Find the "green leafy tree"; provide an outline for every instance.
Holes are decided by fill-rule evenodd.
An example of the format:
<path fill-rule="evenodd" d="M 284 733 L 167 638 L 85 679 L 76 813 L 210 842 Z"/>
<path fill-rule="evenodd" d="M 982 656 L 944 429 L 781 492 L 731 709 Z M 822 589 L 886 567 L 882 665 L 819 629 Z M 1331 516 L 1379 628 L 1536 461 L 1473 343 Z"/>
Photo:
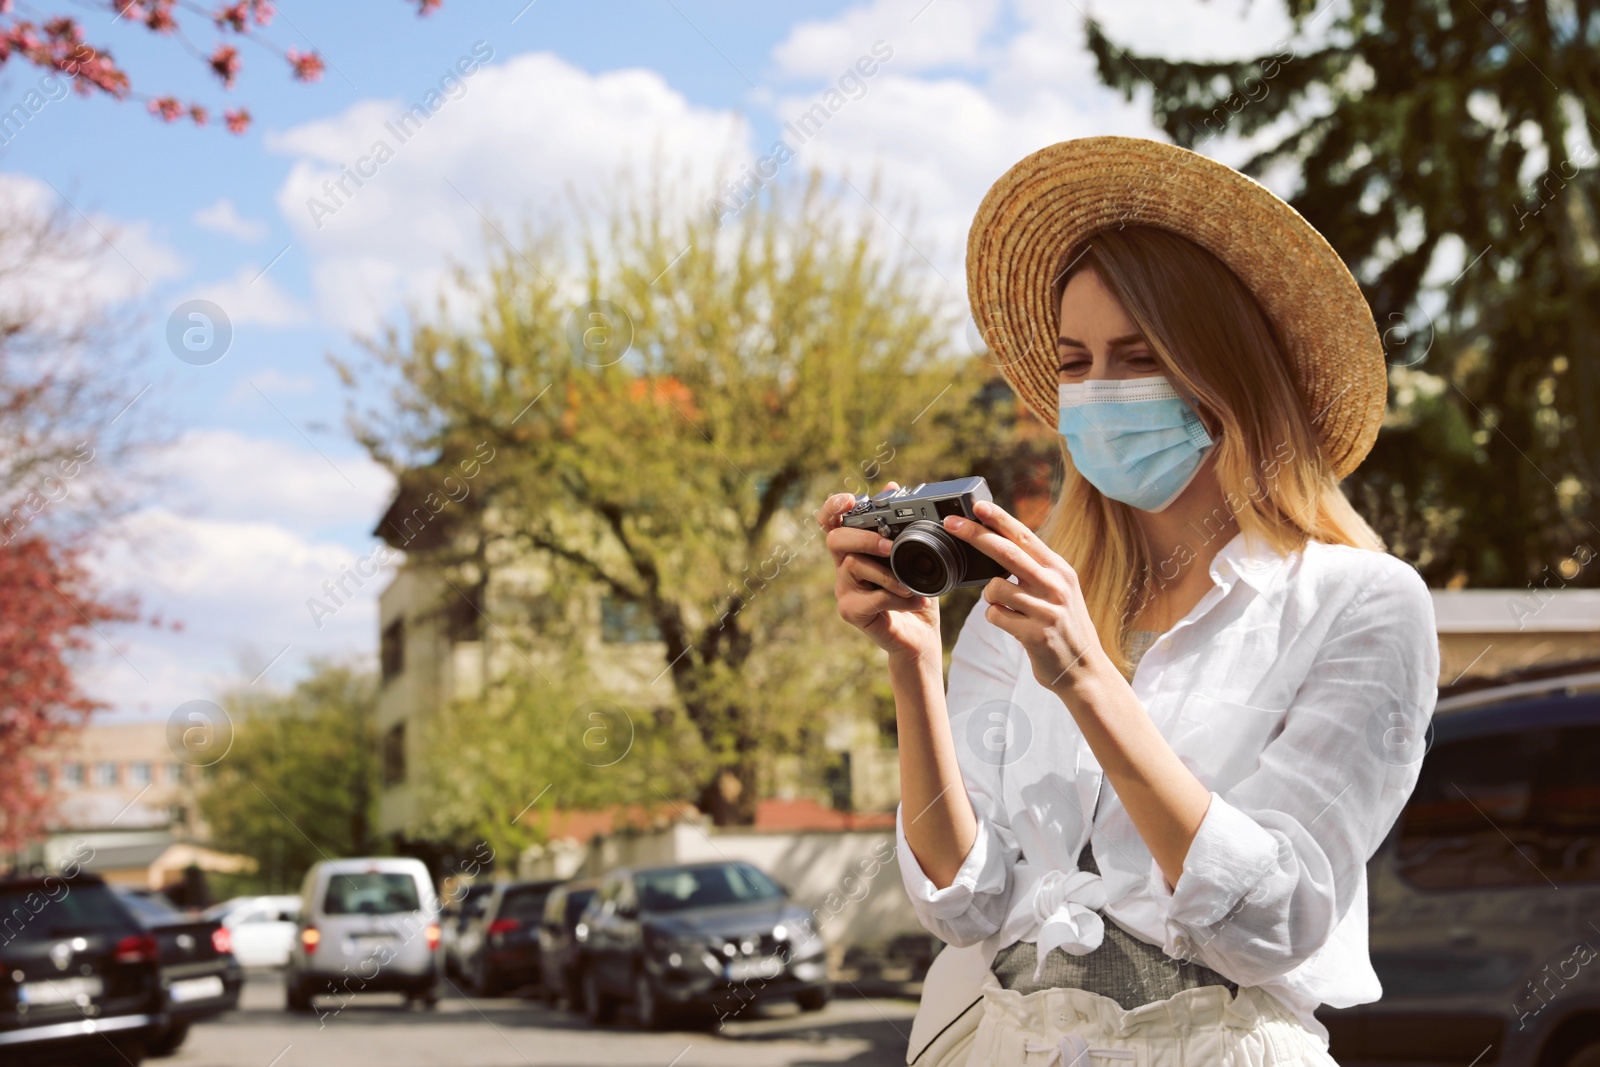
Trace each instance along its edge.
<path fill-rule="evenodd" d="M 670 769 L 647 787 L 664 797 L 678 780 L 695 784 L 682 792 L 721 824 L 749 822 L 773 756 L 816 753 L 832 712 L 876 713 L 877 654 L 833 614 L 831 563 L 812 515 L 827 494 L 966 474 L 977 457 L 996 453 L 1014 425 L 1006 394 L 983 394 L 988 369 L 954 342 L 960 327 L 921 256 L 867 213 L 853 213 L 813 175 L 800 184 L 772 186 L 734 218 L 670 210 L 662 185 L 639 191 L 627 179 L 598 207 L 579 205 L 583 231 L 570 241 L 560 229 L 537 230 L 495 255 L 487 281 L 475 288 L 476 317 L 463 325 L 446 312 L 373 344 L 374 368 L 395 386 L 386 410 L 355 415 L 355 429 L 374 457 L 420 494 L 488 444 L 494 459 L 476 466 L 477 489 L 428 524 L 389 531 L 418 564 L 442 568 L 489 638 L 507 641 L 513 627 L 559 600 L 556 616 L 593 622 L 591 589 L 652 635 L 631 665 L 646 696 L 630 715 L 671 740 Z M 495 567 L 530 558 L 549 570 L 552 593 L 511 614 L 484 595 Z M 576 713 L 573 697 L 537 677 L 562 718 Z M 544 647 L 582 645 L 583 626 Z M 625 698 L 603 686 L 586 696 Z"/>
<path fill-rule="evenodd" d="M 1600 570 L 1583 568 L 1598 547 L 1593 488 L 1600 461 L 1600 234 L 1596 227 L 1597 157 L 1591 141 L 1600 95 L 1594 60 L 1600 7 L 1532 0 L 1356 0 L 1345 8 L 1286 0 L 1297 28 L 1314 24 L 1316 47 L 1284 43 L 1268 55 L 1238 62 L 1187 62 L 1129 53 L 1089 24 L 1090 43 L 1102 80 L 1129 96 L 1148 91 L 1155 122 L 1178 144 L 1205 150 L 1216 139 L 1250 138 L 1257 149 L 1243 167 L 1256 176 L 1290 167 L 1302 176 L 1291 202 L 1346 257 L 1372 304 L 1391 365 L 1391 411 L 1371 457 L 1349 480 L 1352 498 L 1389 542 L 1437 585 L 1594 585 Z"/>
<path fill-rule="evenodd" d="M 209 768 L 198 798 L 199 811 L 211 830 L 214 847 L 254 858 L 259 866 L 253 876 L 231 887 L 234 891 L 297 891 L 303 872 L 320 859 L 369 854 L 378 844 L 374 831 L 378 765 L 373 720 L 376 684 L 370 673 L 323 660 L 312 665 L 311 673 L 287 694 L 260 695 L 246 689 L 227 695 L 222 702 L 234 725 L 233 744 L 221 760 Z"/>

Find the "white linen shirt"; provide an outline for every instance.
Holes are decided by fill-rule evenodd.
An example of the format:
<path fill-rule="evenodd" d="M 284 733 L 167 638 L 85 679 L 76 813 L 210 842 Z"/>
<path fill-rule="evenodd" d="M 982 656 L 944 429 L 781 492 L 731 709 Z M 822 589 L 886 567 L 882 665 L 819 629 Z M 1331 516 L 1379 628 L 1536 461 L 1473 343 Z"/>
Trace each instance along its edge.
<path fill-rule="evenodd" d="M 1079 955 L 1099 946 L 1103 932 L 1096 906 L 1138 938 L 1277 996 L 1325 1044 L 1329 1034 L 1313 1013 L 1319 1004 L 1346 1007 L 1379 999 L 1382 989 L 1368 956 L 1366 863 L 1382 842 L 1417 782 L 1424 735 L 1436 701 L 1439 655 L 1431 594 L 1413 567 L 1386 553 L 1315 542 L 1286 557 L 1238 533 L 1209 565 L 1214 587 L 1146 652 L 1131 681 L 1133 691 L 1177 754 L 1212 794 L 1176 887 L 1170 887 L 1109 782 L 1092 830 L 1098 876 L 1076 868 L 1104 774 L 1063 701 L 1038 682 L 1021 644 L 986 619 L 987 601 L 974 606 L 952 651 L 947 701 L 962 776 L 977 819 L 977 838 L 951 884 L 941 890 L 926 876 L 906 842 L 904 808 L 897 814 L 898 863 L 914 909 L 926 928 L 954 947 L 981 944 L 986 959 L 1018 939 L 1057 944 Z"/>

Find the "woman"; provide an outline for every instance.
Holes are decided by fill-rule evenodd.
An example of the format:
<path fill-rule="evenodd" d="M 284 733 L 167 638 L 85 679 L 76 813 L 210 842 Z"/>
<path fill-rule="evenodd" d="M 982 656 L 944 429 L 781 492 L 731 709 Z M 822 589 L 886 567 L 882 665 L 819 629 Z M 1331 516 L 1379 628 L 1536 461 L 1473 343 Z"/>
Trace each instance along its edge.
<path fill-rule="evenodd" d="M 944 691 L 938 601 L 914 595 L 887 568 L 888 539 L 837 524 L 851 497 L 830 496 L 820 516 L 836 566 L 838 613 L 885 649 L 896 700 L 902 793 L 897 832 L 901 872 L 918 917 L 937 936 L 981 960 L 982 978 L 915 1062 L 1085 1064 L 1095 1056 L 1147 1063 L 1332 1064 L 1317 1005 L 1352 1006 L 1382 994 L 1367 954 L 1365 867 L 1414 787 L 1436 689 L 1438 655 L 1430 594 L 1412 567 L 1389 555 L 1337 486 L 1370 450 L 1385 408 L 1386 367 L 1371 313 L 1350 273 L 1310 224 L 1265 188 L 1203 156 L 1154 142 L 1104 136 L 1056 144 L 1019 162 L 984 197 L 968 240 L 968 276 L 974 314 L 1018 397 L 1062 435 L 1065 479 L 1038 534 L 993 504 L 944 526 L 1013 575 L 989 582 L 958 635 Z"/>

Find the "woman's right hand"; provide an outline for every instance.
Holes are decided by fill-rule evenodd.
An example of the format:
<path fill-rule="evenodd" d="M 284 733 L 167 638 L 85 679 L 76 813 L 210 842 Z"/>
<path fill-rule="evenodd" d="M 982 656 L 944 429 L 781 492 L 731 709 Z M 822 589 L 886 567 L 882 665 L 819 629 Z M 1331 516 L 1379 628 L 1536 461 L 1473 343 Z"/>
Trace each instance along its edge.
<path fill-rule="evenodd" d="M 817 517 L 836 568 L 835 593 L 840 617 L 865 633 L 892 656 L 914 658 L 931 655 L 936 661 L 942 656 L 938 598 L 917 595 L 897 580 L 886 562 L 893 542 L 870 530 L 840 526 L 842 516 L 857 503 L 853 494 L 840 493 L 829 496 Z M 890 481 L 885 488 L 893 490 L 899 487 Z"/>

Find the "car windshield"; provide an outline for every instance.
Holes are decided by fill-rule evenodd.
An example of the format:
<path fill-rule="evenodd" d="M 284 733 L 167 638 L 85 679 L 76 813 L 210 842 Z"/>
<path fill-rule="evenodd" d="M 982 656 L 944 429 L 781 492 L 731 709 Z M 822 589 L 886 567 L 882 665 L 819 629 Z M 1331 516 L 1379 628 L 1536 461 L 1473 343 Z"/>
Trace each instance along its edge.
<path fill-rule="evenodd" d="M 549 887 L 508 890 L 500 906 L 499 917 L 529 920 L 536 920 L 540 918 L 550 891 Z"/>
<path fill-rule="evenodd" d="M 63 881 L 31 886 L 20 885 L 0 888 L 0 924 L 5 942 L 36 942 L 76 933 L 126 931 L 131 921 L 110 889 L 100 883 L 72 884 Z"/>
<path fill-rule="evenodd" d="M 322 910 L 329 915 L 352 914 L 387 914 L 416 911 L 420 906 L 415 877 L 403 873 L 353 872 L 344 874 L 336 873 L 330 878 Z"/>
<path fill-rule="evenodd" d="M 780 899 L 783 895 L 781 889 L 756 868 L 745 864 L 725 864 L 712 866 L 680 868 L 643 872 L 636 875 L 640 906 L 645 911 L 664 912 Z"/>

